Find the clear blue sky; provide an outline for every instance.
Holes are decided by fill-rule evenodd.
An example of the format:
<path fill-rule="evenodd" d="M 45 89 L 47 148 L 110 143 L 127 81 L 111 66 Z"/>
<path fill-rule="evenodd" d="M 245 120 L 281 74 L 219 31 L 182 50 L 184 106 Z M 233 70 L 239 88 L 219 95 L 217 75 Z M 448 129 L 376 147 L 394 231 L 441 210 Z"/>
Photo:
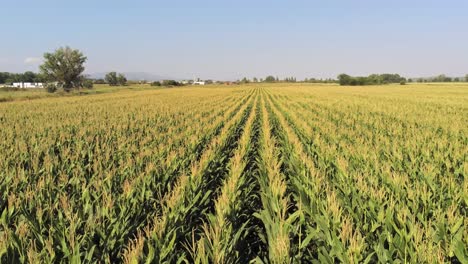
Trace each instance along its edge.
<path fill-rule="evenodd" d="M 464 76 L 468 71 L 468 1 L 462 0 L 352 0 L 303 1 L 293 0 L 239 0 L 235 1 L 221 0 L 124 1 L 90 0 L 71 1 L 31 0 L 2 1 L 0 8 L 0 22 L 2 36 L 0 42 L 0 71 L 18 72 L 38 69 L 38 60 L 44 52 L 66 45 L 82 50 L 88 58 L 87 73 L 104 72 L 113 70 L 127 72 L 146 72 L 175 77 L 227 79 L 268 75 L 306 77 L 333 77 L 342 72 L 358 75 L 373 73 L 394 72 L 409 76 L 427 76 L 443 73 L 454 76 Z"/>

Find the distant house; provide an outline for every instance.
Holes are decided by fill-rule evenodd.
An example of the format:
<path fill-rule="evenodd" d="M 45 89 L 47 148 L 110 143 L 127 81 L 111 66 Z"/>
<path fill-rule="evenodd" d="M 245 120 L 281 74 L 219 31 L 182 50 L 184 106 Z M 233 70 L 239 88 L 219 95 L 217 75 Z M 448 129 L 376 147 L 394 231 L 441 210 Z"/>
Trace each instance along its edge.
<path fill-rule="evenodd" d="M 195 81 L 194 80 L 193 85 L 205 85 L 205 81 Z"/>
<path fill-rule="evenodd" d="M 21 88 L 44 88 L 43 83 L 39 83 L 23 82 L 17 82 L 12 84 L 12 87 Z"/>

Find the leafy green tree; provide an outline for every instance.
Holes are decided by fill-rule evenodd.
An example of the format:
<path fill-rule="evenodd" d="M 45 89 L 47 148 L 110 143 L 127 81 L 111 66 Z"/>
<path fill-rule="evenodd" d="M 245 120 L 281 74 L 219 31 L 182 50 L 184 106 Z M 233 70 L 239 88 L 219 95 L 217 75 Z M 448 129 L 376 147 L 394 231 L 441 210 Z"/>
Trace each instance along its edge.
<path fill-rule="evenodd" d="M 340 74 L 339 76 L 338 74 L 338 78 L 337 76 L 340 85 L 350 85 L 352 80 L 352 77 L 346 74 Z"/>
<path fill-rule="evenodd" d="M 7 72 L 0 72 L 0 84 L 6 83 L 6 80 L 9 79 L 10 74 Z"/>
<path fill-rule="evenodd" d="M 265 79 L 265 82 L 271 83 L 276 81 L 275 77 L 270 75 L 271 76 L 267 76 Z"/>
<path fill-rule="evenodd" d="M 30 71 L 26 71 L 28 72 L 23 73 L 21 77 L 23 83 L 24 82 L 35 82 L 37 77 L 38 76 L 34 73 Z"/>
<path fill-rule="evenodd" d="M 161 86 L 161 83 L 159 81 L 155 81 L 151 83 L 151 86 Z"/>
<path fill-rule="evenodd" d="M 71 48 L 67 46 L 68 47 L 62 47 L 56 50 L 52 53 L 44 53 L 44 63 L 40 65 L 40 69 L 41 73 L 47 81 L 55 81 L 66 90 L 73 88 L 79 88 L 80 84 L 81 76 L 85 69 L 84 64 L 87 59 L 79 50 Z"/>
<path fill-rule="evenodd" d="M 468 82 L 468 74 L 466 74 L 465 77 L 465 82 Z"/>
<path fill-rule="evenodd" d="M 122 74 L 118 74 L 117 79 L 117 81 L 118 85 L 123 86 L 127 84 L 127 80 L 125 76 Z"/>
<path fill-rule="evenodd" d="M 110 72 L 105 75 L 105 81 L 111 86 L 116 86 L 118 85 L 118 81 L 117 74 L 116 72 Z"/>

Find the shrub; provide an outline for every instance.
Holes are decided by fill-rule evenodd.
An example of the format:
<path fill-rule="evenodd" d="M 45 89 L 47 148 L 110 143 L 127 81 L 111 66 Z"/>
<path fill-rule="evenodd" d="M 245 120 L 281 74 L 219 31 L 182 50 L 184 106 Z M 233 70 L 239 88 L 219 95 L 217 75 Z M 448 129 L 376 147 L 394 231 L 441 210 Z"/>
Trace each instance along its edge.
<path fill-rule="evenodd" d="M 57 91 L 57 85 L 56 85 L 52 83 L 46 83 L 44 87 L 48 93 L 53 93 Z"/>
<path fill-rule="evenodd" d="M 161 86 L 161 82 L 157 81 L 153 82 L 152 81 L 151 86 Z"/>
<path fill-rule="evenodd" d="M 93 87 L 93 81 L 88 79 L 87 79 L 82 82 L 82 86 L 83 88 L 92 89 Z"/>

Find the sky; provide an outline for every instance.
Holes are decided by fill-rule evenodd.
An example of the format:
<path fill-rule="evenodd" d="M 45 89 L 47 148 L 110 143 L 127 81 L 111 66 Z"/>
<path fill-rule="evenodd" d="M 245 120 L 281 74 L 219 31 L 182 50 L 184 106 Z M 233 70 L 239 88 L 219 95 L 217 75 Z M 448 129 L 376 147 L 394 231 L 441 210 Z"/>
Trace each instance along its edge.
<path fill-rule="evenodd" d="M 333 78 L 342 72 L 354 75 L 367 75 L 373 73 L 399 73 L 407 77 L 432 76 L 442 74 L 453 76 L 463 76 L 468 73 L 468 1 L 462 0 L 319 0 L 300 1 L 296 0 L 173 0 L 169 1 L 117 0 L 82 0 L 78 1 L 62 0 L 4 0 L 0 6 L 0 71 L 21 72 L 28 70 L 37 71 L 44 52 L 51 52 L 62 46 L 69 46 L 80 50 L 87 56 L 86 73 L 119 72 L 145 72 L 175 78 L 230 79 L 261 77 L 272 75 L 282 77 L 293 76 L 299 78 Z"/>

